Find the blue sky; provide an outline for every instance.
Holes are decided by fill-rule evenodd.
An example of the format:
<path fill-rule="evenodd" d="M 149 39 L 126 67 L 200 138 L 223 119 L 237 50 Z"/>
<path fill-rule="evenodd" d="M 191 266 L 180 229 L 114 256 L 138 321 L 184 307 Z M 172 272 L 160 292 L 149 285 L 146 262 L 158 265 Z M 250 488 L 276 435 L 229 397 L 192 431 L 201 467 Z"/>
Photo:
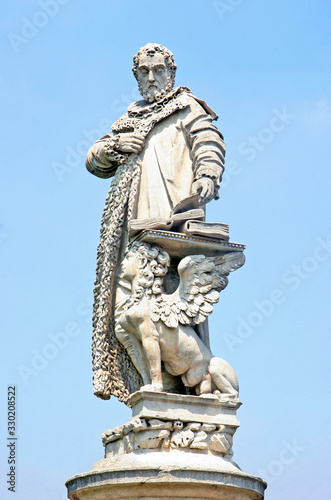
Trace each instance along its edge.
<path fill-rule="evenodd" d="M 330 3 L 325 1 L 199 0 L 137 1 L 6 0 L 2 3 L 1 40 L 2 175 L 0 205 L 1 295 L 1 329 L 2 333 L 1 388 L 0 490 L 2 499 L 12 498 L 6 484 L 8 450 L 6 446 L 7 386 L 17 385 L 17 500 L 66 499 L 65 480 L 72 475 L 89 470 L 103 455 L 101 433 L 130 419 L 130 411 L 113 397 L 108 403 L 93 396 L 91 379 L 91 307 L 96 253 L 101 215 L 109 181 L 95 178 L 86 171 L 83 163 L 90 144 L 109 130 L 110 124 L 125 111 L 128 104 L 139 97 L 131 70 L 133 54 L 148 41 L 161 43 L 173 51 L 178 67 L 176 85 L 186 85 L 220 115 L 218 123 L 227 144 L 226 169 L 220 200 L 208 206 L 208 220 L 229 223 L 231 240 L 246 244 L 246 265 L 231 276 L 229 286 L 222 294 L 210 322 L 212 351 L 232 363 L 239 377 L 242 406 L 238 413 L 241 424 L 234 441 L 234 458 L 244 471 L 262 476 L 269 481 L 266 499 L 329 497 L 331 492 L 326 466 L 330 447 L 330 343 L 329 284 L 331 276 L 330 175 L 329 143 L 331 130 Z"/>

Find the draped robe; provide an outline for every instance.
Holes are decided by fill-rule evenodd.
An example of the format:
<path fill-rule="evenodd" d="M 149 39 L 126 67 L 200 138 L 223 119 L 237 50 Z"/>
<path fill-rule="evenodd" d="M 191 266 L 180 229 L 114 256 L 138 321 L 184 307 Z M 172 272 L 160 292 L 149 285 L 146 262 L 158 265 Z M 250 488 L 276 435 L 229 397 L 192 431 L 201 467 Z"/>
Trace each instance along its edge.
<path fill-rule="evenodd" d="M 214 186 L 214 198 L 218 198 L 218 190 L 224 168 L 225 147 L 222 135 L 213 123 L 217 116 L 204 102 L 196 98 L 187 87 L 178 87 L 161 100 L 150 104 L 145 101 L 139 101 L 130 105 L 127 113 L 112 125 L 111 133 L 103 137 L 90 148 L 86 161 L 86 167 L 93 174 L 102 178 L 114 177 L 106 201 L 102 222 L 100 242 L 98 250 L 93 319 L 93 340 L 92 344 L 94 392 L 98 396 L 107 400 L 112 393 L 125 403 L 130 393 L 140 388 L 141 379 L 129 356 L 114 334 L 114 307 L 117 270 L 128 242 L 127 227 L 128 221 L 133 218 L 144 219 L 154 217 L 169 217 L 172 208 L 179 202 L 191 194 L 193 182 L 204 177 L 212 179 Z M 139 133 L 146 140 L 143 148 L 138 155 L 120 152 L 116 147 L 118 134 L 126 132 Z"/>

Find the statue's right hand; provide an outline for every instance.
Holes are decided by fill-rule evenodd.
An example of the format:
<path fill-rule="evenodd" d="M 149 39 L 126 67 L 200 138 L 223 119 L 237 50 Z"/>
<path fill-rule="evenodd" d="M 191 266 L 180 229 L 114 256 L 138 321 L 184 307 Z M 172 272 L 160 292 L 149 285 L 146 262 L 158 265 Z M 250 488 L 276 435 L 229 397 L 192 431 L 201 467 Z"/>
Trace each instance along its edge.
<path fill-rule="evenodd" d="M 120 134 L 119 135 L 119 144 L 117 147 L 118 150 L 123 152 L 134 153 L 136 154 L 140 152 L 144 146 L 144 139 L 140 134 L 134 133 L 122 133 Z"/>

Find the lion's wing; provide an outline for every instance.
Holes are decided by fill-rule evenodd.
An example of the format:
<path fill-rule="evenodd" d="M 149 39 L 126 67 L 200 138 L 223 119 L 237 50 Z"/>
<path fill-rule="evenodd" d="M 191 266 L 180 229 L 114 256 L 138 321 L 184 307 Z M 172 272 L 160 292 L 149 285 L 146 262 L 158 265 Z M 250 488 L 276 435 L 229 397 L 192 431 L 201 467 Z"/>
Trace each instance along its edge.
<path fill-rule="evenodd" d="M 163 293 L 154 298 L 152 310 L 151 319 L 156 322 L 160 320 L 167 326 L 175 329 L 179 323 L 186 325 L 203 323 L 206 319 L 213 311 L 214 304 L 218 302 L 220 291 L 224 289 L 228 284 L 227 275 L 232 271 L 242 266 L 244 262 L 244 257 L 242 252 L 232 252 L 221 257 L 207 257 L 203 255 L 198 255 L 188 256 L 181 260 L 178 267 L 180 282 L 178 289 L 172 295 L 167 295 Z"/>
<path fill-rule="evenodd" d="M 227 283 L 227 278 L 220 275 L 216 269 L 214 258 L 201 255 L 187 256 L 181 261 L 178 267 L 178 271 L 180 278 L 179 293 L 182 305 L 182 313 L 181 317 L 185 319 L 185 324 L 189 323 L 198 324 L 203 323 L 206 319 L 213 311 L 214 304 L 218 302 L 220 291 L 226 287 Z"/>

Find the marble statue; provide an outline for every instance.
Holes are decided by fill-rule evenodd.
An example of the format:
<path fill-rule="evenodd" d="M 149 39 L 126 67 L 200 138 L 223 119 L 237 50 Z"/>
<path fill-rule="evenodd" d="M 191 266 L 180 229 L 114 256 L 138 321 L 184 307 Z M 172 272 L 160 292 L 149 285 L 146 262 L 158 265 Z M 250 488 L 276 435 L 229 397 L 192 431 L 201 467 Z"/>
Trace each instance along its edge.
<path fill-rule="evenodd" d="M 123 328 L 123 321 L 118 324 L 114 314 L 124 296 L 132 291 L 125 289 L 120 273 L 126 250 L 131 241 L 130 224 L 142 222 L 141 228 L 150 221 L 166 220 L 177 205 L 195 195 L 199 215 L 195 214 L 200 220 L 204 219 L 206 203 L 217 198 L 224 165 L 225 148 L 223 137 L 213 122 L 218 117 L 205 102 L 195 97 L 187 87 L 174 88 L 176 68 L 173 54 L 160 44 L 148 44 L 139 50 L 134 59 L 133 72 L 143 99 L 130 105 L 126 114 L 112 124 L 110 133 L 98 140 L 89 150 L 86 161 L 87 170 L 101 178 L 113 178 L 107 197 L 102 222 L 100 243 L 98 249 L 93 320 L 93 362 L 94 392 L 98 396 L 107 400 L 112 394 L 125 402 L 129 395 L 139 389 L 150 378 L 145 374 L 152 366 L 144 367 L 147 361 L 142 353 L 137 356 L 139 348 L 133 336 L 118 332 Z M 206 323 L 194 329 L 208 347 L 208 338 L 202 333 Z M 206 360 L 211 354 L 206 351 Z M 171 231 L 181 231 L 180 227 Z M 155 386 L 162 387 L 160 381 Z"/>
<path fill-rule="evenodd" d="M 218 116 L 186 87 L 174 88 L 176 68 L 173 54 L 162 45 L 150 43 L 140 49 L 133 60 L 133 72 L 143 99 L 130 105 L 125 115 L 114 122 L 110 132 L 95 143 L 88 152 L 86 166 L 91 173 L 102 178 L 112 178 L 102 218 L 94 294 L 92 354 L 94 393 L 105 400 L 114 395 L 132 409 L 132 417 L 126 422 L 103 433 L 104 455 L 89 472 L 73 476 L 66 482 L 69 500 L 112 500 L 146 498 L 153 500 L 189 498 L 196 499 L 263 500 L 266 484 L 262 479 L 243 472 L 233 460 L 233 439 L 238 428 L 237 411 L 240 406 L 238 378 L 227 361 L 213 354 L 209 344 L 208 319 L 227 284 L 229 275 L 244 264 L 244 245 L 230 241 L 228 224 L 206 221 L 205 205 L 217 197 L 224 167 L 225 146 L 222 135 L 213 123 Z"/>

